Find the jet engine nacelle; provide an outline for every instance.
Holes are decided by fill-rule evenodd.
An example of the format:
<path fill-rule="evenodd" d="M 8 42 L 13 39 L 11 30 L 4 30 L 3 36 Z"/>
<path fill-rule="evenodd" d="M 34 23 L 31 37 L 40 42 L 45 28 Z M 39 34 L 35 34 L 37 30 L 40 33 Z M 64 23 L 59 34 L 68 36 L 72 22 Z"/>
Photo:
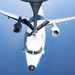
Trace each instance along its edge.
<path fill-rule="evenodd" d="M 22 30 L 22 26 L 20 22 L 17 22 L 13 27 L 13 31 L 16 33 L 20 32 Z"/>
<path fill-rule="evenodd" d="M 55 25 L 51 28 L 51 32 L 52 36 L 57 36 L 61 33 L 60 32 L 59 28 Z"/>

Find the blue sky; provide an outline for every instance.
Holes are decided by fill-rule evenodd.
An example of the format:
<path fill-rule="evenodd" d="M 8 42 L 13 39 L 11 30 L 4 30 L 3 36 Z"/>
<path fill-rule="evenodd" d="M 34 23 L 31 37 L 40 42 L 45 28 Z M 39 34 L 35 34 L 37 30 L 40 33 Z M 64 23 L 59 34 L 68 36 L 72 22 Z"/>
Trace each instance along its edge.
<path fill-rule="evenodd" d="M 22 51 L 22 50 L 24 46 L 23 44 L 24 40 L 25 27 L 23 24 L 23 30 L 18 34 L 14 33 L 12 30 L 13 25 L 17 22 L 11 19 L 8 20 L 5 16 L 0 14 L 0 75 L 75 75 L 75 21 L 70 21 L 66 23 L 68 24 L 61 23 L 57 25 L 59 27 L 60 31 L 60 35 L 57 37 L 53 37 L 50 32 L 50 28 L 52 27 L 47 27 L 46 30 L 46 35 L 47 35 L 46 39 L 45 54 L 43 55 L 39 64 L 35 71 L 31 72 L 28 70 L 25 57 Z M 73 0 L 52 0 L 48 2 L 51 2 L 55 3 L 50 5 L 44 6 L 43 5 L 44 11 L 45 19 L 51 19 L 62 18 L 66 17 L 75 16 L 75 1 Z M 30 5 L 19 0 L 4 0 L 0 0 L 0 9 L 1 9 L 8 12 L 12 13 L 29 18 L 31 17 L 32 11 Z"/>

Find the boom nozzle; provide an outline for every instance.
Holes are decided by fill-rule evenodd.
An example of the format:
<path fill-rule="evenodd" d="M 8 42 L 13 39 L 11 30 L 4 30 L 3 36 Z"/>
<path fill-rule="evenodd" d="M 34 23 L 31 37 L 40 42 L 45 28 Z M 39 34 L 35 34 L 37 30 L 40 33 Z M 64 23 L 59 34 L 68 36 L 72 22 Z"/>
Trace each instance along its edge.
<path fill-rule="evenodd" d="M 34 21 L 34 26 L 33 33 L 37 33 L 38 29 L 37 31 L 37 20 L 38 12 L 41 6 L 44 1 L 48 1 L 46 0 L 22 0 L 20 1 L 29 2 L 31 6 L 33 11 Z"/>

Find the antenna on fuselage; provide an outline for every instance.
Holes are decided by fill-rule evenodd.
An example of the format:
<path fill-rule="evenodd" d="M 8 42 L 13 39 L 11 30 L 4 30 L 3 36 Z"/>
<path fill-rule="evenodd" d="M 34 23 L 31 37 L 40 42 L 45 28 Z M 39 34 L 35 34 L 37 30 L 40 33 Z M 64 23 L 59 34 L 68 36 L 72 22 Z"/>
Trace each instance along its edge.
<path fill-rule="evenodd" d="M 33 11 L 34 21 L 34 26 L 33 33 L 37 33 L 37 20 L 38 12 L 41 6 L 44 1 L 48 1 L 46 0 L 20 0 L 22 1 L 29 2 L 31 6 Z"/>

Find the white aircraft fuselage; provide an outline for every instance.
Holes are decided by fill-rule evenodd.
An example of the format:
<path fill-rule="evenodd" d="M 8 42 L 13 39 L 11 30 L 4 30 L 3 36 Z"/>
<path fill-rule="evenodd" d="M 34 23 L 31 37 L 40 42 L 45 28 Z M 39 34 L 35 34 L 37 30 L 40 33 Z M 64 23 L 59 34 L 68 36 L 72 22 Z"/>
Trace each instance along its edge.
<path fill-rule="evenodd" d="M 26 59 L 29 70 L 31 70 L 31 71 L 35 69 L 37 66 L 39 62 L 41 57 L 44 53 L 45 41 L 45 36 L 46 38 L 45 31 L 45 27 L 42 28 L 38 31 L 36 32 L 38 33 L 32 34 L 32 30 L 27 26 L 27 28 L 25 34 L 25 47 L 24 51 L 26 56 Z M 38 26 L 44 22 L 43 20 L 44 18 L 43 19 L 44 14 L 43 16 L 43 11 L 42 7 L 41 7 L 38 14 L 37 22 L 37 26 Z M 30 19 L 31 24 L 33 25 L 34 18 L 33 15 Z"/>

